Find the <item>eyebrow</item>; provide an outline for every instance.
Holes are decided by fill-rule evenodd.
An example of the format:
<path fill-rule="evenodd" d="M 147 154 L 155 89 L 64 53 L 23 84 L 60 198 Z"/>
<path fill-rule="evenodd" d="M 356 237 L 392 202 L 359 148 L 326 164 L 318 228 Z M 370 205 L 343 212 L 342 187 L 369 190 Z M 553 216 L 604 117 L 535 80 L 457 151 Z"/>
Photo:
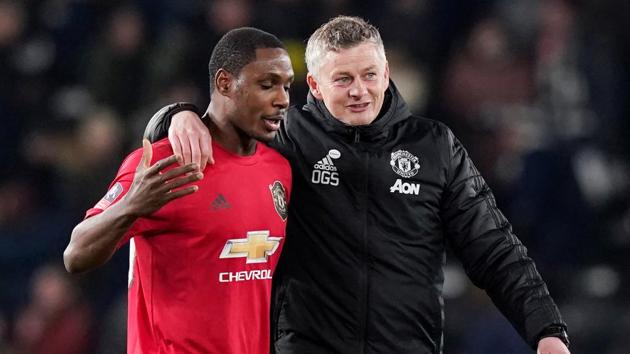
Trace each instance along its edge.
<path fill-rule="evenodd" d="M 267 72 L 269 73 L 262 74 L 264 75 L 257 81 L 260 82 L 268 80 L 278 81 L 282 81 L 284 80 L 283 76 L 280 75 L 276 73 Z M 294 80 L 295 75 L 292 75 L 288 77 L 289 82 L 290 81 L 293 82 Z"/>
<path fill-rule="evenodd" d="M 334 72 L 333 71 L 332 76 L 344 75 L 348 76 L 352 76 L 352 74 L 350 72 L 346 71 L 337 71 L 339 72 Z M 376 69 L 378 67 L 375 65 L 371 65 L 366 68 L 360 70 L 363 71 L 371 71 Z"/>

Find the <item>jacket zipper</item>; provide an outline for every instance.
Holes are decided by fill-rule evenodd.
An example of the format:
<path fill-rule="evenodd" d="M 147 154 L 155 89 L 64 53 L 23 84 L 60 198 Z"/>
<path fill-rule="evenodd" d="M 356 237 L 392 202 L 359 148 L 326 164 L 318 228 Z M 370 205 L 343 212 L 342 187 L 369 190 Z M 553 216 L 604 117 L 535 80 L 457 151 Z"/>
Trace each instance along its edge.
<path fill-rule="evenodd" d="M 367 229 L 367 221 L 369 198 L 368 190 L 369 178 L 369 170 L 370 158 L 366 151 L 365 164 L 365 174 L 364 191 L 363 189 L 364 197 L 363 220 L 363 227 L 362 234 L 363 238 L 362 267 L 363 296 L 362 296 L 360 324 L 360 353 L 362 354 L 366 352 L 367 343 L 366 339 L 367 333 L 368 307 L 369 285 L 369 255 Z M 359 142 L 359 133 L 357 129 L 355 132 L 355 142 Z"/>

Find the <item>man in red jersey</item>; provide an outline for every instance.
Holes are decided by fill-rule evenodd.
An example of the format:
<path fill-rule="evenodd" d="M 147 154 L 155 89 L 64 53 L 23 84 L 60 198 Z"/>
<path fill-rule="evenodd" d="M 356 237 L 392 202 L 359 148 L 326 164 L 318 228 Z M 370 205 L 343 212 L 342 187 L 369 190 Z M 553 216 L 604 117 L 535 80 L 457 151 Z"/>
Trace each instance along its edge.
<path fill-rule="evenodd" d="M 228 32 L 215 46 L 209 64 L 211 100 L 204 121 L 212 135 L 215 164 L 206 166 L 202 172 L 196 164 L 180 165 L 181 157 L 174 155 L 168 140 L 164 139 L 151 145 L 145 140 L 142 148 L 135 151 L 126 158 L 106 195 L 86 213 L 86 219 L 76 226 L 64 254 L 64 262 L 69 273 L 84 272 L 106 263 L 117 249 L 130 240 L 130 260 L 128 330 L 128 353 L 267 353 L 269 349 L 269 317 L 271 280 L 284 240 L 288 198 L 291 187 L 291 172 L 288 162 L 278 153 L 257 141 L 269 141 L 274 138 L 289 105 L 288 89 L 293 79 L 293 71 L 287 51 L 274 35 L 252 28 L 242 28 Z"/>

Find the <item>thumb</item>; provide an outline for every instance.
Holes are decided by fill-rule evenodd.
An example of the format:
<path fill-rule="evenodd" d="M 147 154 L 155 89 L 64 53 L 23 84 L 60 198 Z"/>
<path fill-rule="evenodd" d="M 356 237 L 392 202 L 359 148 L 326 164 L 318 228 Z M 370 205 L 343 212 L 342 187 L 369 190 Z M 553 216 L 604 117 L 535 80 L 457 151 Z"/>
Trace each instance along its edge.
<path fill-rule="evenodd" d="M 148 139 L 143 139 L 142 143 L 143 145 L 143 152 L 141 160 L 139 166 L 142 166 L 144 170 L 145 169 L 149 168 L 151 163 L 152 157 L 152 146 Z"/>

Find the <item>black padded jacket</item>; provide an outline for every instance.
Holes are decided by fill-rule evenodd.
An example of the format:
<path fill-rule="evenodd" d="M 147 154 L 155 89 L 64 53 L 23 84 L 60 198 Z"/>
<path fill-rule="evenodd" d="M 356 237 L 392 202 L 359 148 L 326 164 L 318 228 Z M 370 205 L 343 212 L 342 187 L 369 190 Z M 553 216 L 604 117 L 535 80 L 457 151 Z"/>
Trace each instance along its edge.
<path fill-rule="evenodd" d="M 499 309 L 528 343 L 534 348 L 541 333 L 548 327 L 566 328 L 558 310 L 526 249 L 512 232 L 510 224 L 498 209 L 490 189 L 473 164 L 464 148 L 447 127 L 439 122 L 412 115 L 392 82 L 380 115 L 372 124 L 355 127 L 346 125 L 332 117 L 322 102 L 309 95 L 307 104 L 301 109 L 291 108 L 273 146 L 290 161 L 293 172 L 293 188 L 288 221 L 286 243 L 274 276 L 272 323 L 272 351 L 279 353 L 442 353 L 444 315 L 442 292 L 446 243 L 450 246 L 474 284 L 485 290 Z M 164 123 L 156 138 L 164 135 L 170 121 L 169 116 L 159 118 Z"/>

